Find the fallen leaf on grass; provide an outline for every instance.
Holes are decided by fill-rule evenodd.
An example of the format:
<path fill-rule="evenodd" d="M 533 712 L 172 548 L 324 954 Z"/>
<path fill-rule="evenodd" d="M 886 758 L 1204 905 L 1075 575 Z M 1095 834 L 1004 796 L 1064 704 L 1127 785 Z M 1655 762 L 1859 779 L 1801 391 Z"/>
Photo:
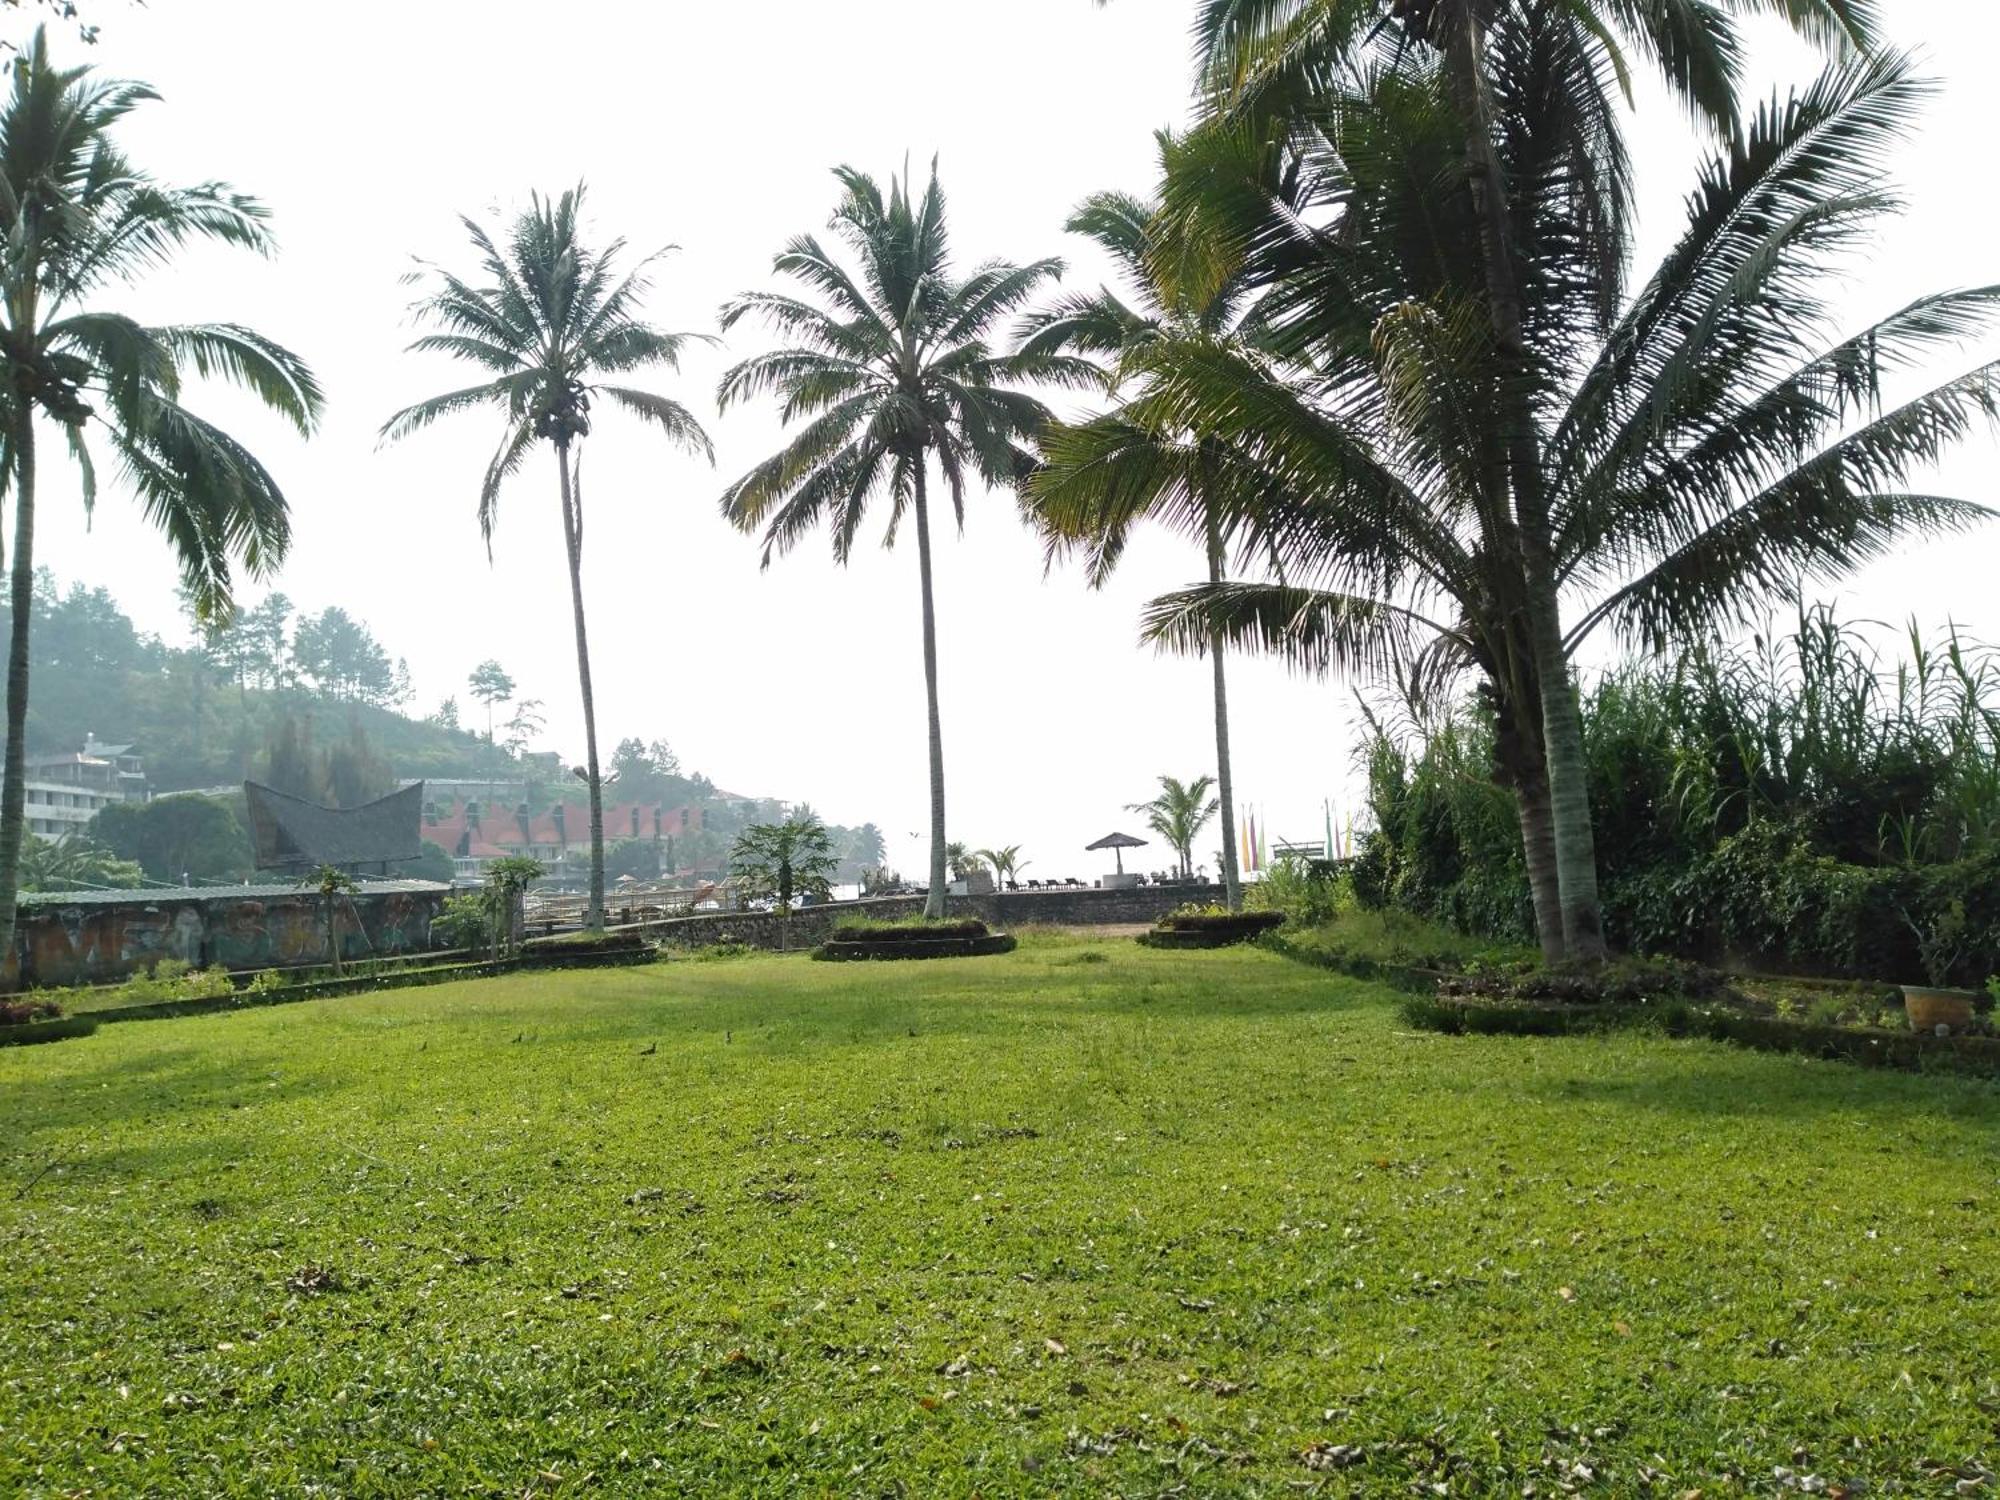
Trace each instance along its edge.
<path fill-rule="evenodd" d="M 1064 1344 L 1053 1338 L 1046 1338 L 1044 1342 L 1045 1350 L 1050 1354 L 1056 1356 L 1066 1355 L 1067 1350 Z"/>
<path fill-rule="evenodd" d="M 1358 1445 L 1317 1442 L 1301 1451 L 1301 1459 L 1308 1468 L 1318 1471 L 1334 1471 L 1356 1466 L 1366 1458 L 1365 1450 Z"/>

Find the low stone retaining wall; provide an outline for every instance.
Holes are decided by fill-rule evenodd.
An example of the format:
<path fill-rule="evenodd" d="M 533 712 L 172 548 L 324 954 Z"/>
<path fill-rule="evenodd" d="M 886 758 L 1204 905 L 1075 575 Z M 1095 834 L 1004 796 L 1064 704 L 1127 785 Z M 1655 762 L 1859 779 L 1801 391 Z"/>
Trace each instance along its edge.
<path fill-rule="evenodd" d="M 1194 884 L 1121 890 L 1082 889 L 1008 892 L 950 897 L 949 914 L 977 916 L 998 930 L 1033 925 L 1076 926 L 1152 923 L 1182 904 L 1218 902 L 1224 897 L 1222 886 Z M 673 946 L 695 948 L 730 942 L 765 949 L 807 949 L 821 942 L 840 921 L 859 916 L 874 920 L 893 920 L 921 913 L 923 897 L 892 897 L 811 906 L 792 913 L 788 924 L 769 912 L 714 913 L 635 924 L 619 931 L 639 931 Z"/>

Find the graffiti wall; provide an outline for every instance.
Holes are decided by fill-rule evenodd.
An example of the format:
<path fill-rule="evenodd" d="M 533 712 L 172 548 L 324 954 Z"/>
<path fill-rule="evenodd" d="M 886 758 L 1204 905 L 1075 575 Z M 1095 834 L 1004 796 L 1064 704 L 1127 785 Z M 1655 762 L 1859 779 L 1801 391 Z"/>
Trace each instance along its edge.
<path fill-rule="evenodd" d="M 115 981 L 170 957 L 201 968 L 217 965 L 236 971 L 330 963 L 332 939 L 338 941 L 343 959 L 354 960 L 412 952 L 429 946 L 431 921 L 440 912 L 449 888 L 440 884 L 410 881 L 364 888 L 335 899 L 330 936 L 328 907 L 316 892 L 290 887 L 214 887 L 162 892 L 23 896 L 14 952 L 6 957 L 4 977 L 35 988 Z"/>

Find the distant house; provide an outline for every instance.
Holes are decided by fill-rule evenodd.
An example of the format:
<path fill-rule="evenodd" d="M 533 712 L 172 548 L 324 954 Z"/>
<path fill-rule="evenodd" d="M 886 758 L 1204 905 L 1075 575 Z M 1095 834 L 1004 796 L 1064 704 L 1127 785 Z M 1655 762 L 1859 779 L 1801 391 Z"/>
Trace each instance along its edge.
<path fill-rule="evenodd" d="M 587 856 L 589 843 L 588 808 L 559 803 L 540 815 L 530 815 L 524 802 L 510 809 L 476 800 L 454 800 L 448 805 L 432 802 L 425 809 L 421 837 L 442 847 L 453 858 L 456 877 L 471 880 L 482 878 L 487 863 L 499 858 L 521 856 L 535 858 L 553 869 L 572 855 Z M 604 807 L 604 834 L 607 845 L 629 839 L 650 840 L 663 846 L 702 830 L 701 808 L 626 801 Z"/>
<path fill-rule="evenodd" d="M 57 842 L 83 832 L 100 810 L 117 802 L 145 802 L 150 793 L 141 758 L 131 745 L 108 745 L 87 734 L 81 750 L 31 753 L 25 757 L 25 793 L 27 832 Z"/>

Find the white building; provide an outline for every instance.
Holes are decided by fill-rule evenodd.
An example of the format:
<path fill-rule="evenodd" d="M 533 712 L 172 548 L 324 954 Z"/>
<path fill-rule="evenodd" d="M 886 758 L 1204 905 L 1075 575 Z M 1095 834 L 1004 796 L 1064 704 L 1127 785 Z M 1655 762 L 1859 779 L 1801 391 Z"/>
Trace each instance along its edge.
<path fill-rule="evenodd" d="M 141 761 L 130 745 L 106 745 L 87 733 L 82 750 L 71 752 L 44 752 L 26 756 L 25 805 L 28 832 L 55 842 L 83 831 L 100 810 L 116 802 L 146 801 L 149 792 Z"/>

